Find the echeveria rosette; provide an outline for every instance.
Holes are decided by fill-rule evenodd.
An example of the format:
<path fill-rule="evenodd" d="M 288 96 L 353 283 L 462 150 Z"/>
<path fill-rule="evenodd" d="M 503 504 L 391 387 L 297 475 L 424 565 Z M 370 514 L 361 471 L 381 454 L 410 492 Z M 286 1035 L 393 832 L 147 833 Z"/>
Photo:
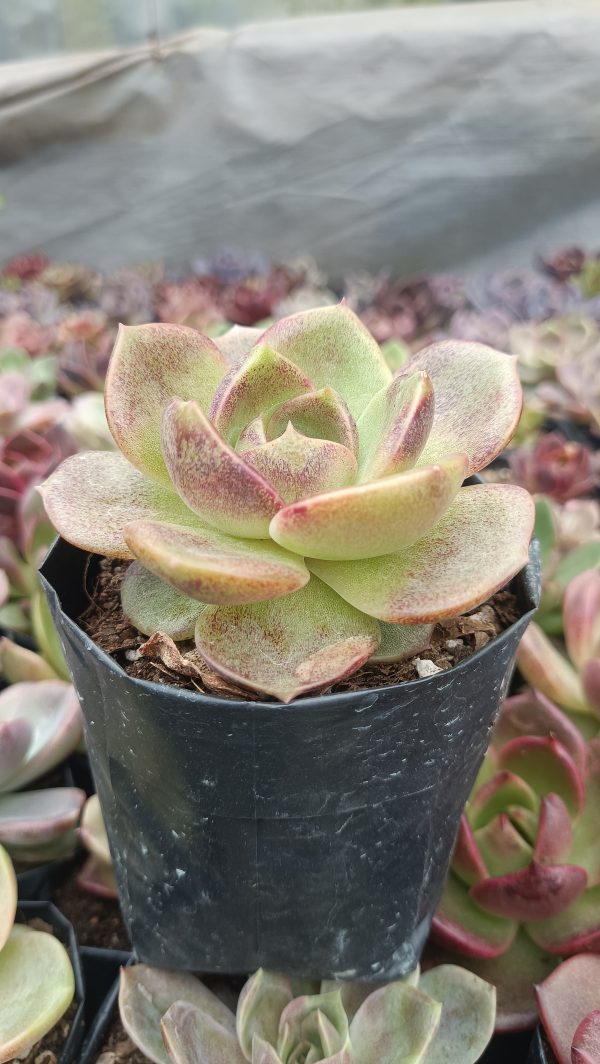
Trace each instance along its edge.
<path fill-rule="evenodd" d="M 499 453 L 517 426 L 522 398 L 514 359 L 483 346 L 447 341 L 423 349 L 393 377 L 376 342 L 349 308 L 341 305 L 295 314 L 265 330 L 235 328 L 214 341 L 186 327 L 159 324 L 120 329 L 105 384 L 107 420 L 121 454 L 86 452 L 64 463 L 42 488 L 47 510 L 61 536 L 87 551 L 136 561 L 127 572 L 122 595 L 125 614 L 145 635 L 160 631 L 178 640 L 195 636 L 198 651 L 214 669 L 236 682 L 285 701 L 345 677 L 382 648 L 386 661 L 423 649 L 424 626 L 481 603 L 526 564 L 534 511 L 527 492 L 510 485 L 460 486 Z"/>
<path fill-rule="evenodd" d="M 505 701 L 493 739 L 460 825 L 448 881 L 433 923 L 434 940 L 452 952 L 458 951 L 469 967 L 498 986 L 498 1030 L 528 1027 L 536 1020 L 532 986 L 546 977 L 562 957 L 582 951 L 600 951 L 600 740 L 586 741 L 571 719 L 540 693 L 528 692 Z"/>
<path fill-rule="evenodd" d="M 419 977 L 418 969 L 402 980 L 384 984 L 302 980 L 259 969 L 246 983 L 238 999 L 236 1012 L 191 975 L 139 965 L 122 970 L 119 1000 L 121 1020 L 133 1043 L 155 1064 L 302 1064 L 474 1064 L 490 1039 L 494 1024 L 495 992 L 492 986 L 471 973 L 453 965 L 440 966 Z"/>

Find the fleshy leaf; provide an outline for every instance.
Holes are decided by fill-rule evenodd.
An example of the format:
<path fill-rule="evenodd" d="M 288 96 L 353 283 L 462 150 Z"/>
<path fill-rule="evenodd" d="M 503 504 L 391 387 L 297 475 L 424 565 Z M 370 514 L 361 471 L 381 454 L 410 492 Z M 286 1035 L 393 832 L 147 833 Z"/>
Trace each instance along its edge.
<path fill-rule="evenodd" d="M 254 1040 L 252 1050 L 252 1064 L 282 1064 L 281 1059 L 275 1049 L 257 1036 Z"/>
<path fill-rule="evenodd" d="M 563 615 L 565 639 L 569 656 L 576 668 L 580 668 L 590 659 L 600 652 L 600 572 L 593 569 L 577 575 L 566 588 L 563 604 Z"/>
<path fill-rule="evenodd" d="M 199 615 L 196 630 L 196 645 L 199 653 L 215 671 L 232 680 L 259 692 L 272 695 L 287 703 L 299 695 L 331 684 L 354 672 L 370 657 L 378 645 L 379 633 L 377 623 L 352 607 L 314 577 L 308 585 L 290 596 L 244 606 L 208 608 Z"/>
<path fill-rule="evenodd" d="M 34 851 L 36 847 L 44 847 L 76 828 L 85 799 L 85 792 L 77 788 L 69 787 L 58 787 L 5 794 L 0 796 L 0 842 L 23 860 L 28 860 L 27 851 Z"/>
<path fill-rule="evenodd" d="M 289 422 L 299 432 L 307 436 L 335 442 L 345 447 L 355 455 L 358 455 L 358 436 L 356 424 L 345 402 L 340 395 L 329 386 L 319 390 L 295 397 L 275 409 L 270 418 L 266 430 L 268 439 L 273 439 L 283 434 Z"/>
<path fill-rule="evenodd" d="M 585 807 L 574 824 L 572 844 L 568 854 L 568 860 L 586 869 L 588 876 L 588 886 L 600 885 L 600 833 L 598 829 L 600 821 L 600 751 L 598 751 L 599 741 L 595 740 L 590 743 L 590 769 L 585 783 L 586 797 Z"/>
<path fill-rule="evenodd" d="M 214 342 L 230 366 L 237 364 L 241 359 L 245 358 L 261 337 L 263 330 L 258 328 L 235 325 L 224 333 L 214 338 Z"/>
<path fill-rule="evenodd" d="M 600 1064 L 600 1009 L 596 1009 L 588 1014 L 580 1023 L 573 1037 L 571 1053 L 571 1064 Z"/>
<path fill-rule="evenodd" d="M 500 353 L 483 344 L 446 340 L 424 348 L 414 355 L 400 372 L 403 376 L 424 370 L 432 381 L 435 400 L 434 418 L 428 440 L 419 460 L 419 464 L 434 462 L 450 452 L 464 451 L 469 457 L 468 474 L 473 474 L 486 466 L 503 450 L 515 431 L 521 414 L 522 394 L 516 358 Z"/>
<path fill-rule="evenodd" d="M 570 958 L 558 966 L 535 990 L 541 1020 L 553 1050 L 557 1057 L 559 1064 L 571 1064 L 571 1048 L 575 1034 L 582 1020 L 598 1007 L 600 982 L 600 956 L 584 955 Z"/>
<path fill-rule="evenodd" d="M 37 1042 L 55 1025 L 71 1003 L 75 989 L 73 970 L 66 949 L 54 935 L 16 923 L 0 955 L 0 1001 L 2 1005 L 2 1021 L 0 1029 L 0 1061 L 7 1061 L 26 1056 L 30 1048 Z"/>
<path fill-rule="evenodd" d="M 176 1001 L 170 1007 L 161 1020 L 161 1029 L 164 1042 L 173 1064 L 243 1064 L 245 1059 L 239 1048 L 235 1034 L 230 1031 L 200 1008 L 184 1001 Z"/>
<path fill-rule="evenodd" d="M 161 1019 L 175 1002 L 183 1002 L 195 1006 L 235 1037 L 235 1018 L 230 1010 L 205 986 L 191 974 L 167 969 L 155 969 L 142 963 L 121 969 L 119 997 L 119 1009 L 122 1023 L 127 1033 L 137 1047 L 155 1064 L 170 1064 L 169 1057 L 164 1046 L 160 1028 Z"/>
<path fill-rule="evenodd" d="M 467 809 L 467 816 L 474 829 L 482 827 L 513 804 L 532 811 L 537 810 L 538 800 L 533 789 L 520 776 L 506 770 L 497 773 L 486 783 L 477 790 Z"/>
<path fill-rule="evenodd" d="M 583 893 L 587 883 L 587 873 L 583 869 L 573 865 L 543 865 L 534 860 L 527 866 L 515 872 L 481 881 L 470 888 L 469 894 L 474 901 L 496 916 L 521 921 L 543 920 L 558 914 Z"/>
<path fill-rule="evenodd" d="M 372 559 L 409 546 L 426 535 L 448 508 L 459 489 L 464 477 L 464 459 L 462 455 L 451 455 L 437 465 L 394 475 L 368 484 L 357 485 L 315 496 L 284 507 L 273 519 L 270 526 L 270 536 L 284 547 L 312 558 L 330 561 L 343 557 L 345 563 L 359 559 L 369 559 L 364 565 L 372 564 Z"/>
<path fill-rule="evenodd" d="M 532 854 L 531 848 L 519 832 L 513 825 L 507 813 L 501 813 L 475 832 L 475 839 L 482 857 L 488 869 L 488 877 L 493 877 L 516 871 L 527 866 Z"/>
<path fill-rule="evenodd" d="M 584 692 L 587 702 L 597 717 L 600 717 L 600 656 L 585 663 L 581 671 L 581 678 Z"/>
<path fill-rule="evenodd" d="M 558 795 L 550 793 L 541 799 L 538 828 L 533 855 L 534 859 L 542 863 L 550 864 L 561 861 L 568 854 L 571 844 L 573 835 L 571 818 L 564 802 Z M 572 863 L 579 864 L 576 860 L 571 859 Z"/>
<path fill-rule="evenodd" d="M 354 454 L 342 445 L 328 440 L 315 439 L 301 434 L 290 424 L 281 436 L 258 447 L 244 450 L 244 460 L 265 479 L 287 504 L 324 492 L 330 491 L 352 484 L 356 478 L 357 466 Z"/>
<path fill-rule="evenodd" d="M 47 679 L 55 679 L 56 675 L 53 668 L 38 654 L 20 645 L 3 636 L 0 640 L 0 673 L 8 684 L 30 681 L 34 682 Z"/>
<path fill-rule="evenodd" d="M 289 1060 L 289 1050 L 293 1047 L 305 1042 L 309 1046 L 322 1048 L 323 1054 L 317 1060 L 329 1061 L 333 1064 L 350 1064 L 348 1036 L 348 1021 L 338 990 L 329 993 L 297 997 L 288 1003 L 281 1014 L 279 1025 L 278 1053 L 285 1060 Z M 328 1023 L 319 1022 L 322 1016 Z"/>
<path fill-rule="evenodd" d="M 259 469 L 231 449 L 210 423 L 196 402 L 173 399 L 166 408 L 162 420 L 161 441 L 165 463 L 176 491 L 191 510 L 210 526 L 235 536 L 263 539 L 268 538 L 269 521 L 283 505 L 283 500 L 272 485 L 266 480 Z"/>
<path fill-rule="evenodd" d="M 452 950 L 458 951 L 466 956 L 486 958 L 498 956 L 507 950 L 514 938 L 517 931 L 517 925 L 515 921 L 495 916 L 481 909 L 470 897 L 464 885 L 451 873 L 448 878 L 441 901 L 433 918 L 432 929 L 434 941 Z"/>
<path fill-rule="evenodd" d="M 233 367 L 222 380 L 210 408 L 209 418 L 220 435 L 234 447 L 242 430 L 260 414 L 265 416 L 277 406 L 287 400 L 311 390 L 313 385 L 297 365 L 282 356 L 269 344 L 260 342 L 251 352 L 243 364 Z"/>
<path fill-rule="evenodd" d="M 84 863 L 77 877 L 77 884 L 83 890 L 95 896 L 118 900 L 118 890 L 116 880 L 111 866 L 91 855 Z"/>
<path fill-rule="evenodd" d="M 252 1057 L 253 1038 L 257 1037 L 273 1045 L 277 1043 L 280 1017 L 285 1007 L 294 998 L 289 978 L 260 968 L 252 975 L 243 987 L 238 1002 L 236 1017 L 236 1026 L 238 1041 L 246 1060 L 250 1061 Z"/>
<path fill-rule="evenodd" d="M 324 980 L 321 983 L 321 993 L 326 993 L 336 990 L 340 992 L 343 1006 L 350 1023 L 363 1003 L 374 991 L 388 984 L 385 983 L 350 981 Z M 418 964 L 415 969 L 397 981 L 415 987 L 419 986 L 420 968 Z"/>
<path fill-rule="evenodd" d="M 193 329 L 169 324 L 150 324 L 120 328 L 106 377 L 105 392 L 106 415 L 111 432 L 122 454 L 139 470 L 155 480 L 170 483 L 160 448 L 160 429 L 163 410 L 172 397 L 197 400 L 204 411 L 208 410 L 218 385 L 227 369 L 226 359 L 212 340 Z"/>
<path fill-rule="evenodd" d="M 360 442 L 359 467 L 359 478 L 362 483 L 404 471 L 414 466 L 425 445 L 433 421 L 434 411 L 434 398 L 432 384 L 426 373 L 419 372 L 409 376 L 398 376 L 381 392 L 374 397 L 361 415 L 357 425 Z"/>
<path fill-rule="evenodd" d="M 65 460 L 44 484 L 39 487 L 50 519 L 61 536 L 81 549 L 111 557 L 128 558 L 133 557 L 123 537 L 123 529 L 128 523 L 138 520 L 167 520 L 181 525 L 196 527 L 200 525 L 199 518 L 181 501 L 172 488 L 154 483 L 140 473 L 119 454 L 108 452 L 83 452 Z"/>
<path fill-rule="evenodd" d="M 23 718 L 31 731 L 27 749 L 0 780 L 0 792 L 19 789 L 55 767 L 75 748 L 81 736 L 81 713 L 78 701 L 72 686 L 60 680 L 48 680 L 39 682 L 14 684 L 0 693 L 0 730 L 4 723 Z"/>
<path fill-rule="evenodd" d="M 494 987 L 473 973 L 455 965 L 441 965 L 423 973 L 418 988 L 443 1006 L 439 1026 L 423 1060 L 423 1064 L 476 1064 L 491 1038 L 494 1030 L 496 1006 L 496 992 Z"/>
<path fill-rule="evenodd" d="M 309 568 L 348 601 L 362 611 L 387 622 L 415 624 L 455 616 L 481 603 L 506 583 L 527 563 L 529 539 L 533 525 L 533 504 L 528 494 L 518 487 L 509 485 L 485 485 L 463 489 L 437 524 L 416 543 L 402 551 L 357 562 L 327 562 L 309 560 Z M 284 509 L 274 520 L 279 521 Z"/>
<path fill-rule="evenodd" d="M 111 864 L 111 856 L 109 846 L 98 795 L 94 794 L 88 798 L 83 811 L 80 827 L 80 834 L 82 841 L 91 854 L 107 864 Z"/>
<path fill-rule="evenodd" d="M 235 604 L 260 601 L 290 594 L 307 583 L 309 576 L 302 559 L 267 541 L 234 538 L 209 528 L 190 529 L 173 524 L 148 521 L 139 521 L 126 527 L 125 536 L 128 545 L 142 564 L 185 595 L 204 603 Z M 156 630 L 162 630 L 161 618 L 157 617 Z"/>
<path fill-rule="evenodd" d="M 267 442 L 267 437 L 263 418 L 259 416 L 252 421 L 243 429 L 238 438 L 236 446 L 236 450 L 238 454 L 242 454 L 247 450 L 263 444 Z"/>
<path fill-rule="evenodd" d="M 531 939 L 551 954 L 563 956 L 581 952 L 600 952 L 600 887 L 596 886 L 587 890 L 559 914 L 546 920 L 528 923 L 525 928 Z"/>
<path fill-rule="evenodd" d="M 6 850 L 0 844 L 0 953 L 8 939 L 15 920 L 17 900 L 17 884 L 16 875 L 10 858 Z"/>
<path fill-rule="evenodd" d="M 440 1022 L 442 1005 L 420 990 L 401 982 L 393 982 L 371 994 L 361 1006 L 350 1025 L 350 1036 L 354 1064 L 396 1064 L 399 1060 L 404 1064 L 420 1064 L 432 1042 Z"/>
<path fill-rule="evenodd" d="M 541 796 L 553 793 L 563 799 L 571 813 L 578 813 L 583 809 L 585 802 L 584 783 L 581 774 L 570 756 L 561 743 L 552 736 L 527 736 L 509 741 L 499 753 L 498 762 L 500 767 L 516 774 L 532 787 L 535 792 Z"/>
<path fill-rule="evenodd" d="M 192 638 L 194 633 L 196 621 L 203 604 L 197 600 L 183 594 L 152 573 L 136 561 L 128 567 L 121 585 L 121 599 L 124 614 L 139 631 L 147 635 L 152 635 L 157 629 L 158 622 L 162 632 L 177 641 Z"/>
<path fill-rule="evenodd" d="M 379 347 L 369 332 L 356 315 L 344 304 L 305 311 L 285 318 L 271 326 L 262 337 L 263 342 L 269 344 L 281 355 L 290 360 L 308 375 L 316 390 L 330 386 L 342 396 L 355 419 L 360 415 L 371 398 L 389 383 L 392 376 Z"/>
<path fill-rule="evenodd" d="M 538 691 L 529 691 L 510 697 L 502 705 L 499 718 L 494 730 L 492 738 L 492 746 L 499 750 L 511 739 L 533 735 L 547 737 L 551 735 L 560 742 L 570 755 L 581 774 L 585 775 L 587 763 L 586 745 L 580 730 L 572 722 L 568 716 Z"/>
<path fill-rule="evenodd" d="M 472 828 L 466 815 L 462 814 L 460 822 L 452 859 L 452 868 L 454 872 L 462 882 L 469 886 L 487 877 L 489 873 L 478 847 Z"/>
<path fill-rule="evenodd" d="M 519 669 L 526 681 L 552 701 L 556 702 L 565 708 L 578 712 L 589 712 L 578 675 L 563 655 L 558 651 L 538 625 L 531 621 L 521 640 L 517 654 L 517 662 Z"/>
<path fill-rule="evenodd" d="M 397 662 L 409 659 L 429 646 L 430 640 L 433 630 L 433 625 L 429 624 L 415 625 L 393 625 L 379 622 L 380 637 L 381 641 L 371 660 L 381 662 Z"/>

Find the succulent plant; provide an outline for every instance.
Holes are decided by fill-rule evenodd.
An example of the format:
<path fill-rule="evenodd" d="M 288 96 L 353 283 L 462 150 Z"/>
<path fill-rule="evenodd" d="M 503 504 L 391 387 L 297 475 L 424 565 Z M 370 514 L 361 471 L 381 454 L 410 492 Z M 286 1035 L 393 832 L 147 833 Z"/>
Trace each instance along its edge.
<path fill-rule="evenodd" d="M 556 1057 L 557 1064 L 597 1064 L 600 1060 L 600 956 L 583 954 L 568 959 L 558 966 L 535 990 L 538 1007 L 543 1027 Z"/>
<path fill-rule="evenodd" d="M 381 985 L 296 980 L 260 969 L 246 983 L 239 998 L 236 1014 L 218 997 L 190 974 L 152 969 L 142 964 L 122 970 L 119 1003 L 122 1023 L 133 1041 L 154 1064 L 245 1064 L 368 1064 L 474 1064 L 492 1036 L 496 996 L 493 987 L 457 966 L 443 966 L 419 976 L 418 970 L 403 980 Z"/>
<path fill-rule="evenodd" d="M 600 342 L 600 334 L 596 322 L 589 316 L 579 313 L 573 313 L 562 317 L 550 319 L 543 322 L 519 322 L 511 327 L 509 335 L 510 350 L 518 357 L 521 380 L 527 384 L 535 384 L 544 379 L 554 376 L 558 367 L 565 363 L 579 360 L 590 349 Z"/>
<path fill-rule="evenodd" d="M 579 287 L 586 298 L 591 298 L 600 295 L 600 256 L 588 257 L 583 263 L 581 269 L 573 278 L 574 283 Z"/>
<path fill-rule="evenodd" d="M 0 844 L 0 1064 L 26 1057 L 32 1047 L 57 1023 L 72 1001 L 75 990 L 74 974 L 67 951 L 60 941 L 52 934 L 15 922 L 17 903 L 17 886 L 15 872 L 6 850 Z"/>
<path fill-rule="evenodd" d="M 508 459 L 513 481 L 534 494 L 543 494 L 559 502 L 564 502 L 590 493 L 598 483 L 598 473 L 596 457 L 591 450 L 582 444 L 567 440 L 557 431 L 545 435 L 535 444 L 509 449 Z"/>
<path fill-rule="evenodd" d="M 492 742 L 461 821 L 448 881 L 433 923 L 434 940 L 468 959 L 467 966 L 498 987 L 498 1029 L 514 1029 L 531 1025 L 536 1017 L 532 986 L 545 977 L 561 957 L 585 950 L 600 950 L 600 848 L 597 827 L 600 815 L 600 743 L 597 738 L 587 743 L 573 722 L 542 694 L 531 692 L 508 698 L 502 709 Z"/>
<path fill-rule="evenodd" d="M 48 513 L 60 534 L 80 548 L 108 556 L 137 559 L 127 571 L 121 594 L 125 613 L 144 634 L 160 631 L 177 640 L 195 635 L 197 650 L 209 665 L 229 679 L 286 701 L 350 674 L 373 655 L 393 661 L 423 647 L 424 625 L 480 604 L 525 565 L 534 514 L 528 493 L 513 485 L 461 486 L 463 480 L 495 457 L 515 429 L 522 399 L 514 359 L 477 345 L 446 342 L 422 350 L 393 377 L 376 343 L 349 308 L 342 305 L 307 312 L 279 321 L 264 332 L 236 328 L 215 341 L 178 326 L 150 325 L 120 331 L 105 386 L 108 423 L 122 455 L 90 452 L 68 459 L 41 489 Z"/>
<path fill-rule="evenodd" d="M 568 658 L 560 651 L 536 623 L 532 622 L 525 633 L 517 654 L 518 668 L 527 682 L 546 697 L 576 716 L 580 729 L 594 736 L 600 726 L 600 570 L 591 568 L 577 575 L 568 584 L 565 591 L 562 610 L 564 634 Z"/>
<path fill-rule="evenodd" d="M 98 796 L 94 794 L 90 796 L 84 806 L 79 827 L 79 837 L 89 854 L 88 858 L 78 876 L 78 884 L 88 892 L 103 897 L 116 899 L 118 895 L 116 882 L 112 868 L 111 856 Z"/>
<path fill-rule="evenodd" d="M 579 274 L 586 260 L 586 253 L 580 248 L 574 246 L 561 249 L 549 255 L 540 256 L 538 261 L 542 269 L 551 276 L 562 282 L 570 279 L 574 275 Z"/>
<path fill-rule="evenodd" d="M 600 567 L 600 503 L 595 499 L 577 499 L 561 504 L 543 496 L 536 499 L 536 513 L 535 536 L 540 546 L 542 569 L 542 597 L 535 622 L 549 635 L 559 635 L 563 633 L 562 603 L 565 591 L 571 580 L 582 572 Z"/>

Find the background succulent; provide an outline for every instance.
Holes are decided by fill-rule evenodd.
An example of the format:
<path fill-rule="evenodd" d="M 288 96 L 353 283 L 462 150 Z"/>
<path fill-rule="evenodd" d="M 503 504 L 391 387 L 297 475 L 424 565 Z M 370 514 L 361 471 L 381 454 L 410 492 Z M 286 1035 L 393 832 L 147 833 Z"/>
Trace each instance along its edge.
<path fill-rule="evenodd" d="M 510 449 L 507 455 L 513 482 L 521 485 L 534 494 L 542 494 L 560 503 L 589 494 L 599 482 L 597 457 L 587 445 L 566 439 L 557 431 L 542 436 L 537 442 Z"/>
<path fill-rule="evenodd" d="M 88 798 L 83 809 L 78 832 L 79 838 L 89 855 L 78 875 L 78 884 L 86 891 L 101 897 L 118 899 L 118 891 L 112 867 L 112 860 L 98 796 L 94 794 Z"/>
<path fill-rule="evenodd" d="M 540 1018 L 557 1060 L 557 1064 L 595 1064 L 600 1058 L 600 955 L 581 955 L 570 958 L 557 967 L 554 972 L 535 988 Z"/>
<path fill-rule="evenodd" d="M 542 569 L 542 596 L 535 622 L 549 635 L 560 635 L 563 631 L 562 601 L 567 587 L 571 580 L 582 572 L 600 567 L 600 503 L 595 499 L 573 499 L 562 505 L 546 497 L 536 499 L 536 513 L 535 536 L 540 546 Z"/>
<path fill-rule="evenodd" d="M 379 985 L 294 980 L 260 969 L 248 981 L 240 994 L 236 1013 L 190 974 L 152 969 L 142 964 L 122 970 L 119 1003 L 123 1025 L 136 1045 L 154 1064 L 196 1064 L 199 1060 L 206 1064 L 331 1064 L 473 1064 L 484 1050 L 494 1028 L 495 990 L 486 982 L 456 966 L 443 966 L 419 976 L 418 970 L 402 981 Z"/>
<path fill-rule="evenodd" d="M 478 345 L 445 342 L 422 350 L 393 377 L 375 341 L 351 311 L 343 305 L 302 313 L 278 322 L 261 335 L 254 330 L 235 329 L 215 341 L 183 327 L 159 325 L 122 329 L 112 357 L 106 384 L 106 417 L 122 455 L 88 452 L 67 460 L 42 488 L 47 511 L 59 532 L 81 548 L 110 556 L 134 559 L 121 590 L 125 614 L 146 635 L 159 630 L 177 640 L 195 634 L 197 649 L 209 664 L 228 678 L 286 701 L 349 674 L 374 655 L 390 661 L 422 648 L 426 625 L 479 604 L 524 565 L 533 521 L 532 500 L 520 488 L 503 484 L 460 488 L 463 480 L 500 452 L 518 422 L 522 396 L 513 359 Z"/>
<path fill-rule="evenodd" d="M 68 954 L 61 942 L 51 934 L 14 921 L 17 907 L 17 888 L 15 872 L 6 850 L 0 844 L 0 1064 L 25 1057 L 33 1045 L 37 1042 L 57 1023 L 72 1001 L 75 990 L 74 974 Z"/>

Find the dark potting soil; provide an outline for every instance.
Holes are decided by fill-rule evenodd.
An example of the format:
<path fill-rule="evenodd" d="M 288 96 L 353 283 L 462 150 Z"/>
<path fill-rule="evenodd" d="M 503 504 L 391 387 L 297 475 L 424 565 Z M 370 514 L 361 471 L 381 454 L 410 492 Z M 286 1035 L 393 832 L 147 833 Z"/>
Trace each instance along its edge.
<path fill-rule="evenodd" d="M 78 1002 L 74 1000 L 56 1025 L 38 1042 L 32 1047 L 27 1056 L 18 1058 L 20 1064 L 56 1064 L 59 1060 L 70 1032 L 78 1007 Z"/>
<path fill-rule="evenodd" d="M 95 1060 L 90 1064 L 147 1064 L 148 1058 L 137 1049 L 126 1033 L 117 1012 L 108 1031 L 106 1040 Z"/>
<path fill-rule="evenodd" d="M 77 882 L 77 869 L 74 869 L 55 891 L 53 901 L 63 914 L 73 925 L 80 945 L 128 951 L 132 948 L 120 912 L 119 905 L 116 900 L 100 897 L 83 890 Z"/>
<path fill-rule="evenodd" d="M 156 655 L 140 657 L 139 648 L 149 640 L 126 619 L 121 606 L 120 587 L 129 563 L 113 559 L 101 559 L 96 577 L 87 589 L 89 605 L 79 619 L 82 628 L 99 647 L 111 656 L 131 677 L 198 691 L 224 698 L 253 701 L 257 695 L 214 673 L 198 655 L 191 640 L 177 644 L 192 675 L 186 675 L 157 646 Z M 520 612 L 516 596 L 506 589 L 498 592 L 484 604 L 466 614 L 437 624 L 433 631 L 430 645 L 409 661 L 390 663 L 368 663 L 351 676 L 325 689 L 319 693 L 339 693 L 392 685 L 451 668 L 480 649 L 519 618 Z"/>

